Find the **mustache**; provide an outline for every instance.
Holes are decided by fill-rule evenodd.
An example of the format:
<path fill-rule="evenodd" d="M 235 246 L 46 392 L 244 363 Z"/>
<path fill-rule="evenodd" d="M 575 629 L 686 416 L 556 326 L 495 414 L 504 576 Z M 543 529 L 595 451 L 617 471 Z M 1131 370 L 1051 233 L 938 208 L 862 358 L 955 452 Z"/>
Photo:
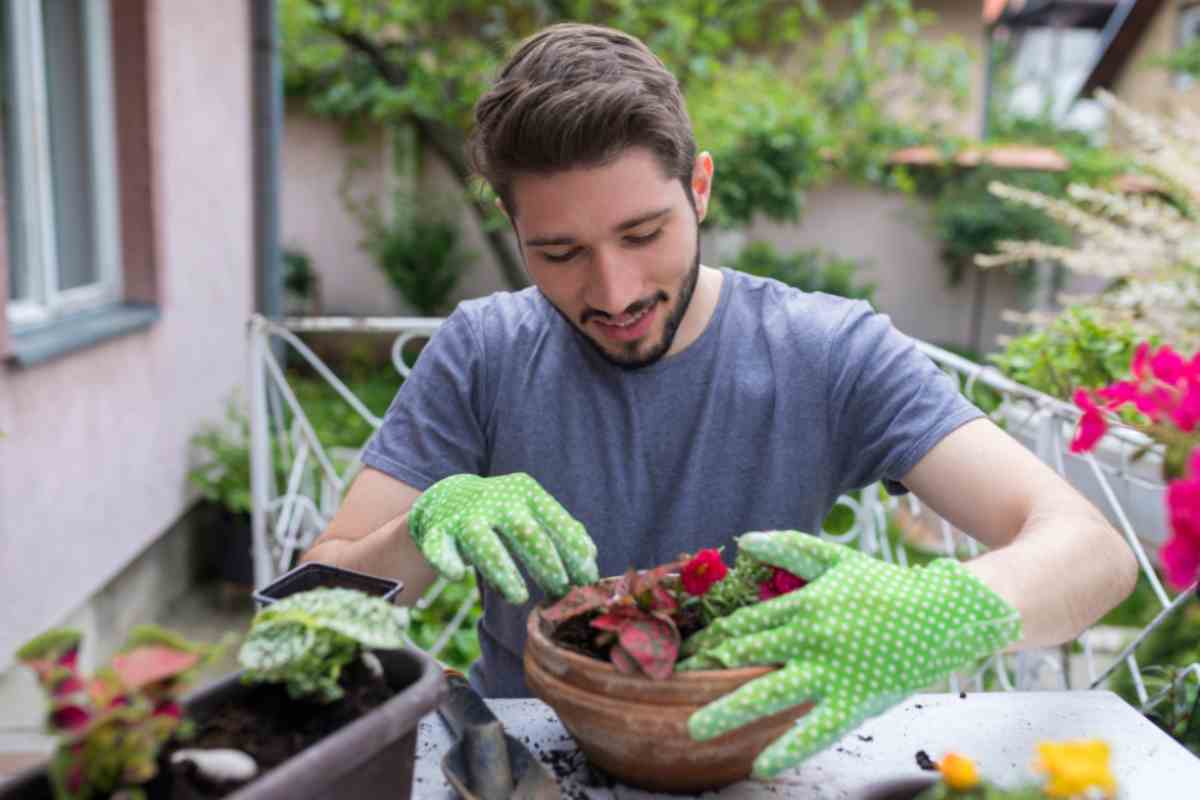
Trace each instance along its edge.
<path fill-rule="evenodd" d="M 664 291 L 660 290 L 650 297 L 641 299 L 631 304 L 623 311 L 621 315 L 635 315 L 659 302 L 666 302 L 669 298 Z M 580 325 L 584 324 L 593 318 L 612 319 L 612 314 L 596 309 L 587 309 L 582 312 L 580 319 Z"/>

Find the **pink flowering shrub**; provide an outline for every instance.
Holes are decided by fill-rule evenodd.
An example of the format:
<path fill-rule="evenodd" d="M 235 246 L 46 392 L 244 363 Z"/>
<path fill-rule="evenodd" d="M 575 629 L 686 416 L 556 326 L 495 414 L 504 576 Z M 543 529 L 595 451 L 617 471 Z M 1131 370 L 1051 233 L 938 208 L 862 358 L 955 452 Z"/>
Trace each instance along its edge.
<path fill-rule="evenodd" d="M 1131 366 L 1132 378 L 1111 384 L 1092 393 L 1082 390 L 1077 391 L 1074 400 L 1082 412 L 1071 447 L 1073 453 L 1092 451 L 1119 413 L 1127 414 L 1123 421 L 1165 446 L 1164 477 L 1169 481 L 1167 497 L 1171 536 L 1159 552 L 1170 583 L 1180 589 L 1190 586 L 1200 573 L 1200 447 L 1200 352 L 1187 360 L 1167 345 L 1154 349 L 1144 342 L 1136 351 Z"/>

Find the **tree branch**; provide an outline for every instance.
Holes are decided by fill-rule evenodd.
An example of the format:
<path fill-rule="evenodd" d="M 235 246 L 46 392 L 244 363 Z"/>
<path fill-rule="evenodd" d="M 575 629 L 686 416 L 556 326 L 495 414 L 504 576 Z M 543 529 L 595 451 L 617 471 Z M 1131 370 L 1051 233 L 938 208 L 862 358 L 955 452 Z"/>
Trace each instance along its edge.
<path fill-rule="evenodd" d="M 518 289 L 528 285 L 521 263 L 507 240 L 500 231 L 490 229 L 487 223 L 488 210 L 471 195 L 471 172 L 463 152 L 464 143 L 461 136 L 432 120 L 413 114 L 410 118 L 422 142 L 428 145 L 451 172 L 479 224 L 506 281 L 511 288 Z M 320 26 L 339 39 L 349 48 L 364 55 L 382 78 L 394 87 L 403 88 L 409 79 L 408 71 L 387 57 L 383 47 L 360 32 L 348 29 L 331 21 L 322 13 Z M 318 11 L 327 8 L 322 0 L 308 0 Z"/>
<path fill-rule="evenodd" d="M 471 171 L 464 156 L 462 140 L 451 132 L 431 121 L 413 116 L 412 121 L 422 142 L 429 145 L 451 172 L 458 184 L 482 231 L 508 285 L 515 290 L 529 285 L 519 259 L 502 232 L 489 227 L 487 216 L 489 212 L 471 193 Z"/>
<path fill-rule="evenodd" d="M 321 13 L 320 26 L 341 40 L 347 47 L 364 55 L 384 79 L 395 87 L 402 88 L 408 81 L 408 71 L 388 58 L 382 46 L 370 39 L 359 31 L 349 29 L 330 21 L 327 14 Z M 310 4 L 322 13 L 327 7 L 322 0 L 309 0 Z"/>

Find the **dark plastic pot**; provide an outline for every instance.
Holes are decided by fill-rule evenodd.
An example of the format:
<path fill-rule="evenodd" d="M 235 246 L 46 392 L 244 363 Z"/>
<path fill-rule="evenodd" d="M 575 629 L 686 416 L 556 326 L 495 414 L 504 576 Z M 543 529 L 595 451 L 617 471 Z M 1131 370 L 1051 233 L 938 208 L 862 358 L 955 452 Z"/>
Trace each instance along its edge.
<path fill-rule="evenodd" d="M 254 593 L 253 598 L 260 607 L 268 605 L 287 596 L 320 587 L 351 589 L 392 601 L 398 596 L 404 584 L 397 580 L 386 579 L 317 562 L 307 562 L 282 575 L 272 583 Z"/>
<path fill-rule="evenodd" d="M 931 775 L 896 779 L 880 783 L 870 787 L 860 795 L 856 796 L 858 800 L 912 800 L 939 782 L 939 777 Z"/>
<path fill-rule="evenodd" d="M 420 651 L 407 650 L 375 651 L 384 668 L 386 680 L 396 693 L 390 700 L 229 795 L 226 800 L 354 800 L 387 797 L 410 798 L 418 721 L 440 704 L 447 690 L 442 670 L 433 658 Z M 254 687 L 242 684 L 238 672 L 191 696 L 185 703 L 188 716 L 199 721 L 228 700 L 254 692 Z M 0 800 L 53 800 L 53 795 L 45 767 L 27 771 L 0 788 Z M 173 791 L 172 798 L 190 797 L 191 791 Z"/>
<path fill-rule="evenodd" d="M 205 501 L 202 505 L 200 523 L 203 529 L 200 551 L 205 574 L 213 576 L 223 583 L 238 587 L 252 587 L 254 582 L 252 552 L 251 518 L 249 514 L 234 512 L 215 502 Z"/>

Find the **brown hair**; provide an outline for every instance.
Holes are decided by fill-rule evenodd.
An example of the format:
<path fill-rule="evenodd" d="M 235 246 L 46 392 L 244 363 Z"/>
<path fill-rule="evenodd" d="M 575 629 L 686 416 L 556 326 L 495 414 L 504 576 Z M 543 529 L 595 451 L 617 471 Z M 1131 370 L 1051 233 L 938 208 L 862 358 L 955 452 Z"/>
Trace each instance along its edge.
<path fill-rule="evenodd" d="M 654 153 L 666 177 L 680 179 L 691 201 L 690 179 L 695 159 L 695 141 L 678 81 L 665 66 L 639 39 L 614 29 L 578 23 L 564 23 L 550 26 L 525 40 L 503 68 L 493 86 L 475 105 L 475 127 L 467 148 L 473 168 L 492 186 L 511 213 L 515 213 L 511 196 L 512 178 L 521 173 L 552 173 L 573 168 L 603 165 L 620 156 L 629 147 L 642 146 Z"/>

